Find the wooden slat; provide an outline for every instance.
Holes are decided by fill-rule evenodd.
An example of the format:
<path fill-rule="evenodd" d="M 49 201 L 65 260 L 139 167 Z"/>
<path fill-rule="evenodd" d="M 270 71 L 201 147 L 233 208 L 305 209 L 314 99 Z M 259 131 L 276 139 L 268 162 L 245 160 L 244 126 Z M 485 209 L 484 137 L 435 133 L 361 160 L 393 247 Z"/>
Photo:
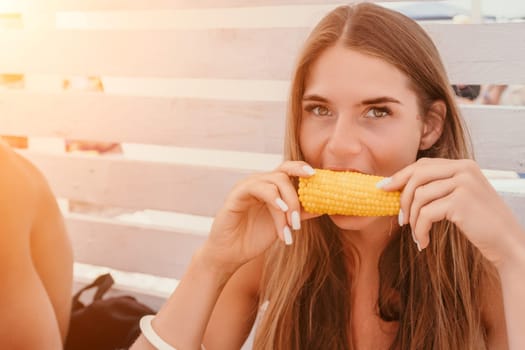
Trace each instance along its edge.
<path fill-rule="evenodd" d="M 286 30 L 274 29 L 257 30 L 249 29 L 138 31 L 46 31 L 37 32 L 15 31 L 4 32 L 0 37 L 0 66 L 4 70 L 10 72 L 41 73 L 69 75 L 95 75 L 194 78 L 257 79 L 288 79 L 293 62 L 293 57 L 304 38 L 306 33 L 304 29 L 290 29 Z"/>
<path fill-rule="evenodd" d="M 233 101 L 155 97 L 120 96 L 86 93 L 51 93 L 2 91 L 0 95 L 0 133 L 6 135 L 20 135 L 68 138 L 86 140 L 139 143 L 261 152 L 282 153 L 282 140 L 284 132 L 285 105 L 281 102 Z"/>
<path fill-rule="evenodd" d="M 518 219 L 523 228 L 524 226 L 525 228 L 525 195 L 521 194 L 509 194 L 505 193 L 503 196 L 505 200 L 505 201 L 512 209 L 515 215 Z"/>
<path fill-rule="evenodd" d="M 195 234 L 189 227 L 187 232 L 165 228 L 158 228 L 124 223 L 109 219 L 97 219 L 86 215 L 68 214 L 66 218 L 67 228 L 73 244 L 75 261 L 85 263 L 106 266 L 125 271 L 144 273 L 173 278 L 181 278 L 194 252 L 206 239 L 205 233 Z"/>
<path fill-rule="evenodd" d="M 164 277 L 181 278 L 192 256 L 197 248 L 204 243 L 206 236 L 201 234 L 197 235 L 191 232 L 184 233 L 174 230 L 126 224 L 112 220 L 90 218 L 84 215 L 68 214 L 66 218 L 67 227 L 74 247 L 75 261 L 85 263 L 105 266 L 125 271 L 152 274 Z M 502 196 L 515 213 L 522 225 L 525 225 L 525 196 L 521 194 L 510 194 L 506 193 Z"/>
<path fill-rule="evenodd" d="M 471 107 L 465 106 L 463 109 L 468 128 L 470 132 L 474 146 L 475 155 L 477 160 L 483 168 L 491 169 L 512 170 L 518 172 L 525 172 L 525 107 Z"/>
<path fill-rule="evenodd" d="M 449 77 L 453 83 L 476 84 L 476 83 L 521 84 L 525 79 L 525 75 L 518 71 L 525 69 L 525 23 L 471 24 L 460 25 L 428 23 L 423 25 L 434 41 L 440 52 L 442 58 L 445 63 Z M 513 50 L 516 45 L 521 47 L 517 50 Z"/>
<path fill-rule="evenodd" d="M 74 262 L 74 281 L 73 292 L 77 291 L 82 287 L 94 281 L 99 276 L 106 273 L 110 273 L 114 279 L 115 283 L 112 288 L 108 293 L 108 296 L 122 294 L 122 293 L 134 295 L 140 301 L 145 303 L 158 310 L 165 300 L 177 286 L 179 281 L 175 279 L 140 273 L 123 271 L 108 267 Z M 87 292 L 80 301 L 88 303 L 92 300 L 94 292 L 90 290 L 91 293 Z M 91 299 L 89 299 L 89 294 L 91 294 Z"/>
<path fill-rule="evenodd" d="M 289 79 L 296 54 L 309 30 L 305 28 L 266 28 L 262 29 L 226 29 L 146 31 L 48 31 L 31 32 L 23 31 L 4 32 L 0 37 L 0 65 L 3 70 L 12 72 L 41 73 L 71 75 L 99 75 L 189 78 L 246 79 Z M 453 25 L 435 24 L 425 25 L 435 40 L 447 65 L 452 83 L 522 83 L 525 79 L 525 23 L 503 23 L 497 24 Z"/>
<path fill-rule="evenodd" d="M 230 168 L 218 168 L 212 167 L 125 160 L 112 157 L 98 157 L 51 155 L 23 152 L 25 156 L 35 163 L 43 172 L 49 180 L 53 190 L 60 197 L 112 206 L 127 208 L 170 210 L 184 213 L 208 216 L 214 216 L 235 183 L 249 174 L 261 171 L 238 170 Z M 494 152 L 505 152 L 503 147 Z"/>
<path fill-rule="evenodd" d="M 39 167 L 48 179 L 55 194 L 60 197 L 82 201 L 126 208 L 151 209 L 165 210 L 205 216 L 214 216 L 217 210 L 222 204 L 227 194 L 238 180 L 247 176 L 252 171 L 197 166 L 128 160 L 111 157 L 72 156 L 41 154 L 30 152 L 20 152 Z"/>
<path fill-rule="evenodd" d="M 5 134 L 71 138 L 104 141 L 112 141 L 260 152 L 281 153 L 284 127 L 285 102 L 225 101 L 198 99 L 179 99 L 104 95 L 98 94 L 11 92 L 0 92 L 0 133 Z M 525 172 L 525 146 L 522 140 L 525 133 L 525 107 L 485 106 L 467 106 L 461 107 L 474 141 L 477 159 L 484 168 L 511 170 Z"/>
<path fill-rule="evenodd" d="M 158 292 L 153 295 L 149 294 L 150 288 L 141 288 L 140 282 L 136 285 L 131 285 L 131 286 L 119 284 L 114 285 L 105 295 L 105 297 L 128 295 L 132 296 L 140 302 L 148 306 L 154 310 L 159 310 L 166 300 L 166 298 L 172 293 L 162 293 L 161 297 Z M 75 273 L 73 277 L 73 295 L 82 288 L 94 281 L 99 274 L 91 276 L 90 274 L 85 278 L 81 275 Z M 91 290 L 91 294 L 87 293 L 83 293 L 81 300 L 83 303 L 87 304 L 91 302 L 95 293 Z M 107 273 L 112 273 L 113 271 L 103 268 L 100 274 Z"/>

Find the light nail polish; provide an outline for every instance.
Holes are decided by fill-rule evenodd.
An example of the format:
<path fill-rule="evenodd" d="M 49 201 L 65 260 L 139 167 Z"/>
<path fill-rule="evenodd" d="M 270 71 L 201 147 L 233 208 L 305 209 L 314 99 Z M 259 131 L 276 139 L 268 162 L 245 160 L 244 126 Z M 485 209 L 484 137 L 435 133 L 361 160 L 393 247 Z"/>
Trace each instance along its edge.
<path fill-rule="evenodd" d="M 283 212 L 284 212 L 288 211 L 288 207 L 286 203 L 280 198 L 276 198 L 275 201 L 276 203 Z"/>
<path fill-rule="evenodd" d="M 287 245 L 291 245 L 293 242 L 292 234 L 290 228 L 287 226 L 285 226 L 283 230 L 283 234 L 285 243 Z"/>
<path fill-rule="evenodd" d="M 310 166 L 308 165 L 304 165 L 303 167 L 303 171 L 304 170 L 306 174 L 310 175 L 310 176 L 315 174 L 315 170 Z"/>
<path fill-rule="evenodd" d="M 382 189 L 385 186 L 392 182 L 392 178 L 390 177 L 386 177 L 376 183 L 376 188 Z"/>
<path fill-rule="evenodd" d="M 293 211 L 291 215 L 292 227 L 295 230 L 299 230 L 301 226 L 300 220 L 300 216 L 298 211 Z"/>
<path fill-rule="evenodd" d="M 420 252 L 422 251 L 419 241 L 417 240 L 415 235 L 413 231 L 411 229 L 411 232 L 412 238 L 417 247 L 418 251 Z"/>
<path fill-rule="evenodd" d="M 399 226 L 403 226 L 404 219 L 404 215 L 402 209 L 400 209 L 398 217 L 398 222 Z"/>

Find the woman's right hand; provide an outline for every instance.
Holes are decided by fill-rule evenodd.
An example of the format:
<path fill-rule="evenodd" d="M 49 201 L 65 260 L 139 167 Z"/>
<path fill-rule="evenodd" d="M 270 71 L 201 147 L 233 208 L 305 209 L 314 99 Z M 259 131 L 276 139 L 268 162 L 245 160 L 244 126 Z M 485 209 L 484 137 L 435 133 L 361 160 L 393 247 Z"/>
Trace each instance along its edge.
<path fill-rule="evenodd" d="M 299 229 L 301 220 L 311 218 L 316 215 L 301 212 L 301 208 L 296 190 L 290 177 L 307 177 L 313 175 L 314 169 L 303 161 L 285 161 L 273 172 L 253 175 L 238 183 L 229 194 L 223 206 L 215 217 L 209 237 L 201 251 L 201 258 L 203 254 L 207 262 L 232 273 L 240 266 L 264 252 L 276 239 L 280 239 L 287 244 L 291 244 L 293 239 L 291 233 L 292 229 Z"/>

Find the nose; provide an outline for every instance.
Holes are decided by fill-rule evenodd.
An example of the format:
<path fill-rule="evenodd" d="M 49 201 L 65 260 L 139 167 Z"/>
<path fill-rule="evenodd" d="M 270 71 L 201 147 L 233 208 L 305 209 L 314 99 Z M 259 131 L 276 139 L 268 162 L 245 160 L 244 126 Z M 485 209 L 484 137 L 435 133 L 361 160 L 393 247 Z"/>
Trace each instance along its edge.
<path fill-rule="evenodd" d="M 362 136 L 359 130 L 359 126 L 353 121 L 351 116 L 347 115 L 340 115 L 334 125 L 327 146 L 328 151 L 335 156 L 348 156 L 357 154 L 361 152 L 363 147 L 361 138 Z"/>

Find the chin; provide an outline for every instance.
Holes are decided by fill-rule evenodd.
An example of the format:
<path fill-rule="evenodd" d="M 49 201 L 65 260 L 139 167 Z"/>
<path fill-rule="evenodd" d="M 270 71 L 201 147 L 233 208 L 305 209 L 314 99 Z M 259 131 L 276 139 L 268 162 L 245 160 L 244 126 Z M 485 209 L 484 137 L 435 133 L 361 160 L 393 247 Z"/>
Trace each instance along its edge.
<path fill-rule="evenodd" d="M 331 215 L 330 218 L 335 225 L 339 228 L 343 230 L 356 231 L 361 231 L 368 227 L 379 219 L 378 217 L 369 217 L 353 216 L 335 215 Z"/>
<path fill-rule="evenodd" d="M 365 231 L 371 229 L 379 229 L 384 225 L 386 226 L 390 224 L 391 218 L 389 217 L 381 217 L 359 216 L 332 215 L 330 214 L 330 218 L 334 224 L 342 230 L 349 231 Z"/>

